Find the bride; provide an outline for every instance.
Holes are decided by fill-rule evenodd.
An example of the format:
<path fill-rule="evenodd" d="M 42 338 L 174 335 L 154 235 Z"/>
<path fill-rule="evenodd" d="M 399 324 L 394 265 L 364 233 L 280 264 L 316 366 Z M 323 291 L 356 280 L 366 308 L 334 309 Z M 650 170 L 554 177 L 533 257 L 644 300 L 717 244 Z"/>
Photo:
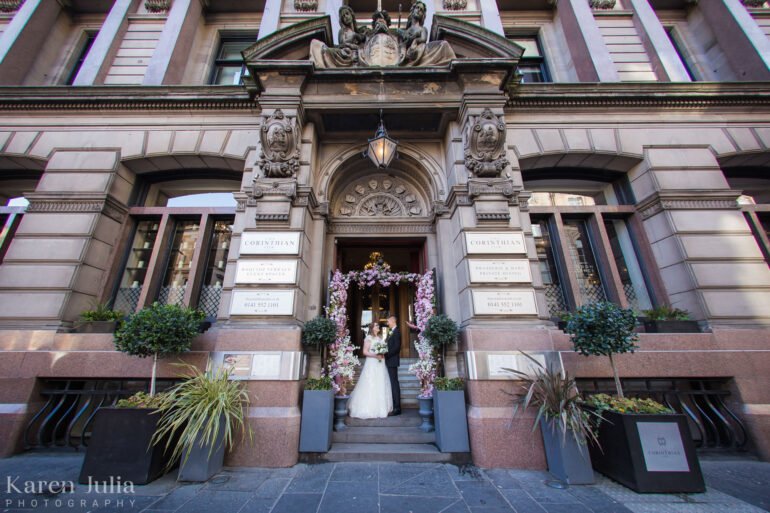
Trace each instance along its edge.
<path fill-rule="evenodd" d="M 368 334 L 364 341 L 363 354 L 366 358 L 362 372 L 349 400 L 349 413 L 352 418 L 386 418 L 393 407 L 393 401 L 390 386 L 390 379 L 384 361 L 384 355 L 379 355 L 371 351 L 372 342 L 382 340 L 379 336 L 380 328 L 378 323 L 372 322 L 369 328 Z"/>

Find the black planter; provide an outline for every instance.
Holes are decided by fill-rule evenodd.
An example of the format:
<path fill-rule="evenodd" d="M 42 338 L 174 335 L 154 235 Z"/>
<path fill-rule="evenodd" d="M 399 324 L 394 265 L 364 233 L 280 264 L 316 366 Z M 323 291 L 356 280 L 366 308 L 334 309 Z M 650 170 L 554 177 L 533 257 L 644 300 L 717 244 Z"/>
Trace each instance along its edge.
<path fill-rule="evenodd" d="M 670 320 L 656 321 L 646 320 L 644 323 L 645 332 L 650 333 L 699 333 L 700 331 L 699 326 L 697 321 L 689 320 Z"/>
<path fill-rule="evenodd" d="M 75 326 L 75 332 L 84 334 L 93 333 L 114 333 L 116 329 L 118 321 L 80 321 Z"/>
<path fill-rule="evenodd" d="M 464 391 L 440 391 L 434 390 L 433 399 L 434 420 L 435 426 L 436 444 L 441 452 L 470 452 L 465 396 Z"/>
<path fill-rule="evenodd" d="M 201 434 L 197 436 L 192 448 L 189 455 L 185 460 L 185 452 L 182 453 L 182 460 L 178 476 L 178 481 L 202 482 L 206 481 L 222 469 L 225 451 L 225 443 L 224 416 L 222 416 L 220 422 L 221 428 L 215 441 L 213 452 L 210 444 L 201 445 Z"/>
<path fill-rule="evenodd" d="M 607 411 L 602 414 L 605 419 L 599 423 L 598 436 L 601 449 L 591 443 L 590 452 L 594 469 L 639 493 L 696 493 L 705 491 L 705 485 L 685 416 L 680 414 L 647 415 L 643 414 L 621 414 Z"/>
<path fill-rule="evenodd" d="M 331 446 L 332 438 L 332 430 L 334 422 L 334 392 L 330 390 L 305 390 L 303 395 L 302 413 L 299 452 L 328 452 Z"/>
<path fill-rule="evenodd" d="M 540 427 L 543 438 L 549 472 L 561 481 L 571 485 L 580 485 L 591 484 L 595 482 L 588 445 L 581 436 L 582 443 L 578 442 L 571 431 L 564 434 L 558 422 L 541 420 Z"/>
<path fill-rule="evenodd" d="M 149 483 L 165 473 L 165 466 L 168 460 L 164 452 L 165 442 L 152 447 L 151 440 L 161 415 L 151 413 L 157 410 L 142 408 L 117 408 L 109 407 L 98 409 L 93 424 L 92 433 L 79 478 L 79 483 L 100 482 L 120 479 L 124 483 L 129 481 L 136 485 Z M 166 455 L 170 456 L 170 449 Z"/>

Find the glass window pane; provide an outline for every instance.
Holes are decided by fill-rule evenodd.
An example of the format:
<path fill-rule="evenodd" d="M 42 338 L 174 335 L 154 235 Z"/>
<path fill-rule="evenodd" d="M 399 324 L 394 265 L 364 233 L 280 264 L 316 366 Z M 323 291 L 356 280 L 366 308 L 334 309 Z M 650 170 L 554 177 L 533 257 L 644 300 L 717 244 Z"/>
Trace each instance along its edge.
<path fill-rule="evenodd" d="M 218 60 L 233 60 L 242 61 L 243 59 L 241 52 L 252 44 L 255 41 L 245 40 L 238 40 L 236 41 L 222 41 L 217 59 Z"/>
<path fill-rule="evenodd" d="M 237 203 L 232 193 L 210 193 L 192 194 L 170 198 L 166 202 L 166 207 L 236 207 Z"/>
<path fill-rule="evenodd" d="M 239 85 L 241 77 L 242 65 L 232 66 L 222 66 L 218 66 L 213 80 L 213 84 L 218 85 Z"/>
<path fill-rule="evenodd" d="M 139 221 L 124 272 L 114 303 L 113 309 L 127 313 L 133 313 L 136 309 L 138 301 L 147 277 L 147 269 L 153 249 L 157 241 L 159 225 L 159 219 Z"/>
<path fill-rule="evenodd" d="M 215 221 L 213 228 L 208 250 L 207 262 L 197 307 L 202 310 L 208 318 L 216 318 L 220 302 L 231 239 L 233 218 Z"/>
<path fill-rule="evenodd" d="M 541 57 L 541 55 L 537 41 L 537 37 L 515 37 L 510 40 L 520 46 L 524 48 L 524 52 L 521 57 Z"/>
<path fill-rule="evenodd" d="M 552 240 L 549 232 L 547 220 L 542 220 L 537 223 L 533 222 L 532 229 L 535 242 L 541 276 L 545 289 L 545 296 L 550 315 L 555 318 L 561 312 L 568 311 L 568 307 L 559 277 L 558 270 L 554 256 Z"/>
<path fill-rule="evenodd" d="M 518 67 L 519 72 L 522 76 L 522 83 L 542 83 L 546 81 L 542 68 L 541 64 L 530 64 L 521 63 Z"/>
<path fill-rule="evenodd" d="M 199 220 L 189 221 L 178 221 L 175 227 L 174 236 L 163 281 L 159 293 L 158 302 L 165 304 L 182 304 L 193 262 L 194 253 L 199 233 Z"/>
<path fill-rule="evenodd" d="M 605 219 L 604 222 L 616 267 L 621 279 L 625 296 L 630 306 L 637 311 L 653 308 L 652 306 L 647 288 L 632 242 L 628 228 L 624 220 L 614 219 Z"/>
<path fill-rule="evenodd" d="M 582 303 L 592 303 L 606 300 L 606 296 L 588 235 L 585 221 L 578 219 L 564 219 L 564 229 L 568 251 L 567 252 L 572 261 L 581 298 Z"/>

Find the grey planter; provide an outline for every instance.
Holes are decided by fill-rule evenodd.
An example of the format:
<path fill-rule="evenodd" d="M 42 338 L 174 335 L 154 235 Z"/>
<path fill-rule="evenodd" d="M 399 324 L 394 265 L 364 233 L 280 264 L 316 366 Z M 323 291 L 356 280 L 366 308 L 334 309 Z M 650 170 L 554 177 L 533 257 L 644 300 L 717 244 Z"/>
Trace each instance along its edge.
<path fill-rule="evenodd" d="M 334 421 L 334 392 L 330 390 L 304 390 L 303 398 L 299 452 L 328 452 L 332 442 L 332 429 Z"/>
<path fill-rule="evenodd" d="M 200 439 L 201 434 L 197 436 L 189 456 L 185 461 L 183 452 L 177 481 L 204 482 L 222 469 L 225 451 L 224 434 L 224 430 L 222 427 L 215 441 L 214 450 L 210 454 L 211 446 L 207 444 L 201 446 Z M 220 421 L 224 425 L 224 418 Z"/>
<path fill-rule="evenodd" d="M 470 452 L 465 396 L 464 391 L 434 391 L 433 401 L 436 444 L 441 452 Z"/>
<path fill-rule="evenodd" d="M 424 398 L 419 396 L 417 397 L 419 406 L 418 413 L 423 421 L 419 427 L 421 431 L 428 433 L 436 430 L 433 421 L 433 397 Z"/>
<path fill-rule="evenodd" d="M 560 426 L 553 421 L 540 420 L 540 426 L 544 443 L 549 472 L 561 481 L 571 485 L 580 485 L 595 484 L 594 475 L 591 462 L 589 448 L 585 443 L 581 444 L 576 441 L 572 432 L 567 432 L 566 437 Z"/>

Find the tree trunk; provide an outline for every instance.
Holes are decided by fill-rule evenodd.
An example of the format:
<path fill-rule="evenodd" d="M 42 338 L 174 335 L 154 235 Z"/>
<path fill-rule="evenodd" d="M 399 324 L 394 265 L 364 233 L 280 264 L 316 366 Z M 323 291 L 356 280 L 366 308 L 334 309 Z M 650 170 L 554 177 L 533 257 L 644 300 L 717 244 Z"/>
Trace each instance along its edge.
<path fill-rule="evenodd" d="M 621 384 L 615 364 L 612 354 L 609 355 L 609 356 L 612 369 L 618 397 L 624 398 L 624 395 Z"/>
<path fill-rule="evenodd" d="M 151 376 L 150 391 L 150 395 L 151 397 L 155 395 L 156 370 L 157 364 L 157 353 L 153 353 L 153 363 Z"/>

